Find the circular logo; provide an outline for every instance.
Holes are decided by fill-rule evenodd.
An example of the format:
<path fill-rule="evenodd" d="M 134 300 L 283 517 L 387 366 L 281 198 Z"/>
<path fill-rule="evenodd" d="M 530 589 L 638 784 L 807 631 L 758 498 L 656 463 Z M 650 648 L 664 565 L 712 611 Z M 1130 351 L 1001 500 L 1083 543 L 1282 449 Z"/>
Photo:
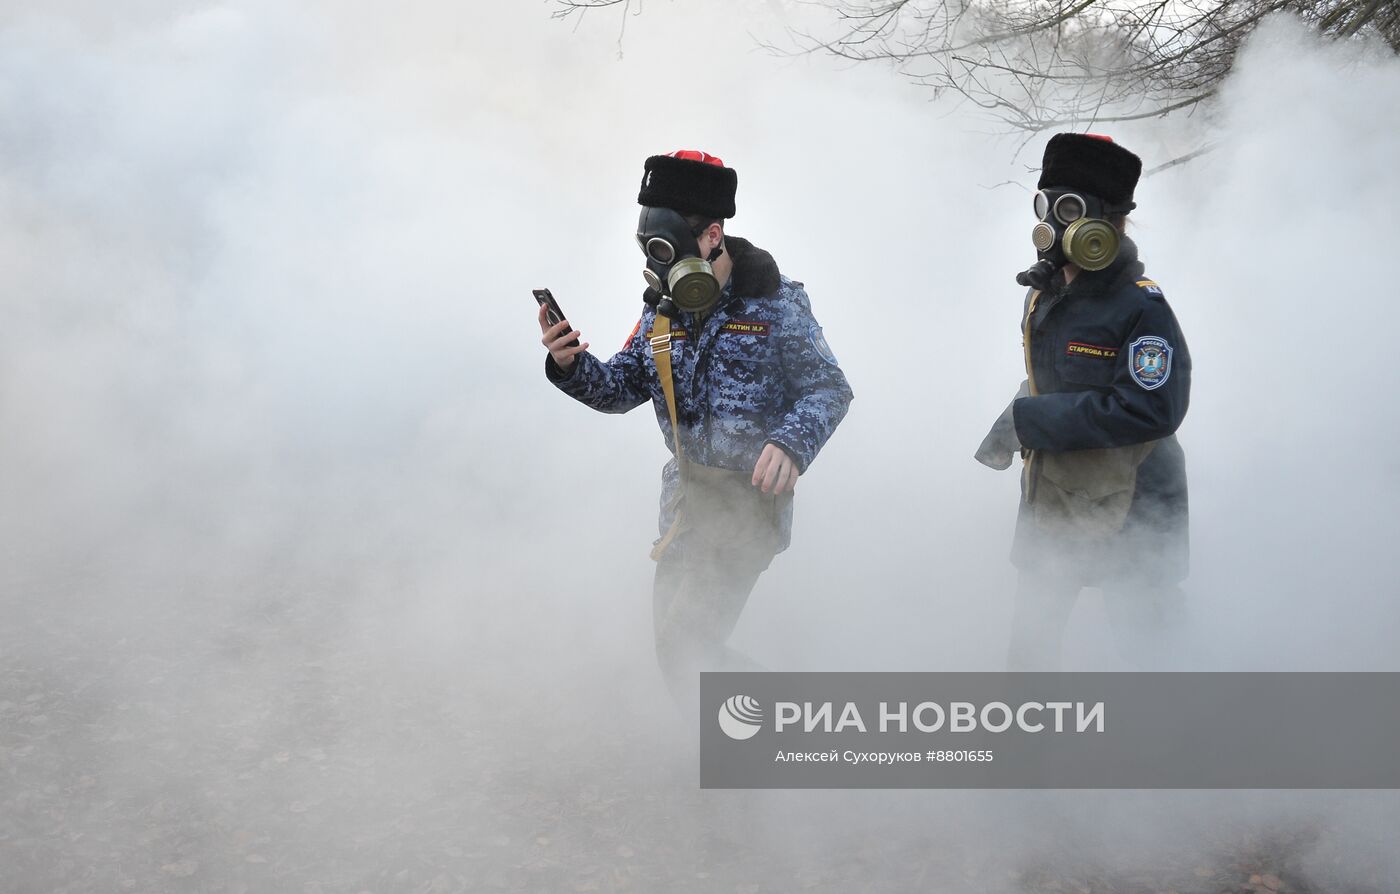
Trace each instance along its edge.
<path fill-rule="evenodd" d="M 730 698 L 722 705 L 718 713 L 718 720 L 721 730 L 732 739 L 743 740 L 750 738 L 758 732 L 761 727 L 763 716 L 761 705 L 754 699 L 743 695 L 739 695 Z"/>
<path fill-rule="evenodd" d="M 1129 349 L 1131 358 L 1130 375 L 1142 387 L 1147 390 L 1154 390 L 1164 384 L 1169 378 L 1171 371 L 1172 348 L 1166 340 L 1155 336 L 1142 336 L 1132 342 Z"/>

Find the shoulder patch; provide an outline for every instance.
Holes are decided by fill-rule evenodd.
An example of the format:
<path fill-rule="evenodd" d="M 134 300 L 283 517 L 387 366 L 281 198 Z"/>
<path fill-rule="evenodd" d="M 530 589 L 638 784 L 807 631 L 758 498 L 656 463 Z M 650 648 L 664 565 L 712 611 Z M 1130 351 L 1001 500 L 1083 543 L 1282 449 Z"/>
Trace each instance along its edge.
<path fill-rule="evenodd" d="M 1154 390 L 1165 384 L 1170 375 L 1173 350 L 1167 341 L 1159 336 L 1140 336 L 1132 342 L 1129 348 L 1129 364 L 1130 374 L 1134 381 L 1146 390 Z"/>
<path fill-rule="evenodd" d="M 624 350 L 629 345 L 639 332 L 642 322 L 642 318 L 639 318 L 633 329 L 624 341 L 623 346 Z"/>
<path fill-rule="evenodd" d="M 809 337 L 814 349 L 823 360 L 832 365 L 838 365 L 837 360 L 824 337 L 820 325 L 812 325 L 809 329 Z"/>
<path fill-rule="evenodd" d="M 1150 297 L 1157 298 L 1164 298 L 1164 293 L 1160 286 L 1154 281 L 1145 279 L 1137 281 L 1136 285 L 1146 294 Z"/>

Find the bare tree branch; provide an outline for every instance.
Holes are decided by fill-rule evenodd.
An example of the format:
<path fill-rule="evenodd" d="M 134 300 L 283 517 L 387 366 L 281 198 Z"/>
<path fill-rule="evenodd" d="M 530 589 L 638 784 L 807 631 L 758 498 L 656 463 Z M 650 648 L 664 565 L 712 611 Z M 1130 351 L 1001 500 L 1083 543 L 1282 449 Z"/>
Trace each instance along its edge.
<path fill-rule="evenodd" d="M 1012 132 L 1029 137 L 1051 128 L 1078 128 L 1189 112 L 1212 98 L 1231 69 L 1241 44 L 1267 16 L 1286 11 L 1297 15 L 1321 33 L 1339 40 L 1378 38 L 1400 53 L 1400 0 L 796 0 L 826 12 L 832 25 L 822 33 L 788 31 L 786 47 L 763 41 L 759 46 L 779 56 L 824 54 L 857 63 L 884 63 L 937 96 L 951 93 Z M 558 18 L 620 5 L 624 14 L 632 14 L 632 0 L 551 0 Z M 1167 164 L 1180 164 L 1206 151 L 1203 147 Z"/>
<path fill-rule="evenodd" d="M 1207 144 L 1193 151 L 1186 153 L 1160 165 L 1154 167 L 1143 172 L 1142 177 L 1145 178 L 1188 162 L 1215 149 L 1215 144 Z"/>

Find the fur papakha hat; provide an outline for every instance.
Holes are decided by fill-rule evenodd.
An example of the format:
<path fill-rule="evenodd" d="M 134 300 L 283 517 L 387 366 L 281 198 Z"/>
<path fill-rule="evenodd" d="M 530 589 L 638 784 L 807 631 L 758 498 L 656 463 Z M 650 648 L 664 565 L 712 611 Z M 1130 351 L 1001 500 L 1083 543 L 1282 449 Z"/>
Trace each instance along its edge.
<path fill-rule="evenodd" d="M 697 150 L 679 150 L 670 154 L 651 156 L 646 161 L 638 201 L 642 206 L 670 208 L 683 214 L 699 214 L 718 219 L 727 219 L 735 216 L 735 199 L 737 188 L 737 172 L 724 166 L 722 159 Z"/>
<path fill-rule="evenodd" d="M 1114 206 L 1132 205 L 1134 188 L 1141 174 L 1142 162 L 1138 156 L 1115 143 L 1110 137 L 1092 134 L 1060 133 L 1052 137 L 1046 146 L 1038 188 L 1068 187 L 1084 191 Z"/>

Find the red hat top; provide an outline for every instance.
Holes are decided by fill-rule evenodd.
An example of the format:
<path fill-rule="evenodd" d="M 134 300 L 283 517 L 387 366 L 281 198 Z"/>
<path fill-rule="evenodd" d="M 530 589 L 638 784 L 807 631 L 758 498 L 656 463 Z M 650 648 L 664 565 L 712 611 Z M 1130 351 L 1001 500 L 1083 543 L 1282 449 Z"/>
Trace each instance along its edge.
<path fill-rule="evenodd" d="M 685 160 L 696 161 L 721 167 L 724 167 L 723 161 L 717 156 L 712 155 L 700 150 L 683 149 L 667 153 L 668 157 L 676 158 Z"/>

